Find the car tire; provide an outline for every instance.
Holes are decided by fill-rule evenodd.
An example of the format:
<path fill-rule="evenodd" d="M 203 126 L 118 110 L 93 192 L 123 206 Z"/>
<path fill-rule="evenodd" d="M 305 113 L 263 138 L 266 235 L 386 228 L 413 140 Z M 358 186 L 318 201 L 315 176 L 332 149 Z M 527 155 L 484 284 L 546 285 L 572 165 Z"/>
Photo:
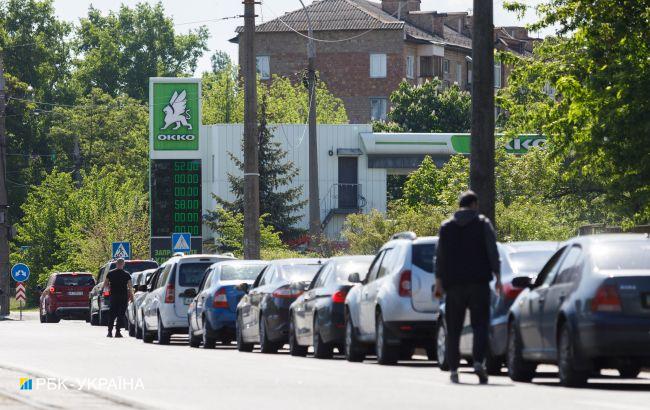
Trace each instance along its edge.
<path fill-rule="evenodd" d="M 153 342 L 155 338 L 155 334 L 151 332 L 148 331 L 144 317 L 144 313 L 143 315 L 142 328 L 142 339 L 144 343 L 148 343 L 149 344 Z"/>
<path fill-rule="evenodd" d="M 99 311 L 98 315 L 99 317 L 99 325 L 102 326 L 108 326 L 108 321 L 109 319 L 107 314 L 104 314 L 100 304 Z"/>
<path fill-rule="evenodd" d="M 588 380 L 589 372 L 577 368 L 576 354 L 572 336 L 569 330 L 568 326 L 564 325 L 560 328 L 558 344 L 558 357 L 557 361 L 558 367 L 558 372 L 560 380 L 560 384 L 567 387 L 579 387 L 585 385 Z"/>
<path fill-rule="evenodd" d="M 445 371 L 449 371 L 449 364 L 447 356 L 447 332 L 445 319 L 442 316 L 438 321 L 437 333 L 436 340 L 436 356 L 440 370 Z"/>
<path fill-rule="evenodd" d="M 617 368 L 617 370 L 621 378 L 632 379 L 633 379 L 637 378 L 641 370 L 641 367 L 637 365 L 629 364 L 627 365 L 621 366 Z"/>
<path fill-rule="evenodd" d="M 299 345 L 295 332 L 295 322 L 292 316 L 289 323 L 289 351 L 291 356 L 300 357 L 304 357 L 307 355 L 308 347 Z"/>
<path fill-rule="evenodd" d="M 364 346 L 358 341 L 354 328 L 352 321 L 348 314 L 346 318 L 345 348 L 344 349 L 346 360 L 350 362 L 362 362 L 365 358 L 366 355 Z"/>
<path fill-rule="evenodd" d="M 313 337 L 313 341 L 314 357 L 320 359 L 328 359 L 332 358 L 333 354 L 333 346 L 330 344 L 324 342 L 320 333 L 320 325 L 319 327 L 316 311 L 314 314 L 314 321 L 312 331 Z"/>
<path fill-rule="evenodd" d="M 488 346 L 487 352 L 485 360 L 485 366 L 486 370 L 489 375 L 500 375 L 503 364 L 503 359 L 500 357 L 493 354 L 491 348 Z"/>
<path fill-rule="evenodd" d="M 44 314 L 43 316 L 42 308 L 39 308 L 39 317 L 40 323 L 45 323 L 46 321 Z"/>
<path fill-rule="evenodd" d="M 236 337 L 237 347 L 238 351 L 243 352 L 252 352 L 253 348 L 254 348 L 254 344 L 250 343 L 246 343 L 243 338 L 242 330 L 241 325 L 241 314 L 238 313 L 236 323 Z"/>
<path fill-rule="evenodd" d="M 522 353 L 523 349 L 523 343 L 519 332 L 514 323 L 511 322 L 508 327 L 508 342 L 507 357 L 508 375 L 513 381 L 522 382 L 531 382 L 535 375 L 536 364 L 525 360 Z"/>
<path fill-rule="evenodd" d="M 136 316 L 135 331 L 135 338 L 138 339 L 142 339 L 142 336 L 143 334 L 141 326 L 137 323 L 137 318 Z"/>
<path fill-rule="evenodd" d="M 162 345 L 166 345 L 170 344 L 171 336 L 171 334 L 165 329 L 159 314 L 158 315 L 158 323 L 157 336 L 158 344 Z"/>
<path fill-rule="evenodd" d="M 376 316 L 376 348 L 377 362 L 382 365 L 391 365 L 398 362 L 400 350 L 400 346 L 392 346 L 388 345 L 387 340 L 389 333 L 389 331 L 385 325 L 380 311 Z"/>
<path fill-rule="evenodd" d="M 60 319 L 56 314 L 57 313 L 50 313 L 46 311 L 46 313 L 45 317 L 46 323 L 57 323 L 61 320 Z"/>
<path fill-rule="evenodd" d="M 214 349 L 215 347 L 216 342 L 216 338 L 209 336 L 210 326 L 209 322 L 204 317 L 202 320 L 203 329 L 202 338 L 203 348 L 206 349 Z"/>
<path fill-rule="evenodd" d="M 262 313 L 259 320 L 259 328 L 260 348 L 260 352 L 268 354 L 277 353 L 278 349 L 278 345 L 272 342 L 268 339 L 266 324 Z"/>
<path fill-rule="evenodd" d="M 94 314 L 92 308 L 92 303 L 89 307 L 89 311 L 90 321 L 91 326 L 99 326 L 99 319 L 98 314 Z"/>
<path fill-rule="evenodd" d="M 135 325 L 132 323 L 127 319 L 128 327 L 128 333 L 130 337 L 135 337 Z"/>
<path fill-rule="evenodd" d="M 190 318 L 188 317 L 189 328 L 188 329 L 188 343 L 189 347 L 196 348 L 200 347 L 201 341 L 201 337 L 194 335 L 195 330 L 192 327 Z"/>

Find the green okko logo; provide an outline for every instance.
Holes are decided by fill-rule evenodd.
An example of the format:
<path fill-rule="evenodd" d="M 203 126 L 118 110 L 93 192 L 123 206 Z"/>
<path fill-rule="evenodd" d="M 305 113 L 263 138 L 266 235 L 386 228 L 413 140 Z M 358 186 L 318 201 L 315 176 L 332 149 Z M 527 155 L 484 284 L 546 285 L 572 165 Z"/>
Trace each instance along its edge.
<path fill-rule="evenodd" d="M 150 109 L 153 116 L 153 132 L 154 150 L 199 150 L 199 122 L 200 118 L 199 105 L 199 83 L 191 83 L 155 82 L 153 86 L 153 105 Z"/>

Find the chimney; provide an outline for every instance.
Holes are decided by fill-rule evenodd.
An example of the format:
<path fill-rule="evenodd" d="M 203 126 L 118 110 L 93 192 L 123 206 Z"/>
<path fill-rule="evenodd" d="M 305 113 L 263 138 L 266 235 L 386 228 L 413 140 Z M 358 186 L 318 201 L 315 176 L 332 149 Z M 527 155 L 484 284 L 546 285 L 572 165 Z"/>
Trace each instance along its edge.
<path fill-rule="evenodd" d="M 382 0 L 381 3 L 382 10 L 391 15 L 403 21 L 410 11 L 419 11 L 421 0 Z"/>

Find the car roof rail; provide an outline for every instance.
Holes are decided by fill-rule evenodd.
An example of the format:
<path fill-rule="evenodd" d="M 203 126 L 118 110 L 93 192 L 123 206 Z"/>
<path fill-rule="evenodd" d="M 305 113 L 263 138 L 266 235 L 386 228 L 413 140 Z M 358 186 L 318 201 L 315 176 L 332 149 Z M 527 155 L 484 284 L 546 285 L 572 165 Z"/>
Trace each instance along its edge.
<path fill-rule="evenodd" d="M 406 231 L 404 232 L 400 232 L 393 235 L 392 234 L 391 240 L 402 239 L 415 240 L 417 237 L 416 233 L 415 233 L 411 231 Z"/>

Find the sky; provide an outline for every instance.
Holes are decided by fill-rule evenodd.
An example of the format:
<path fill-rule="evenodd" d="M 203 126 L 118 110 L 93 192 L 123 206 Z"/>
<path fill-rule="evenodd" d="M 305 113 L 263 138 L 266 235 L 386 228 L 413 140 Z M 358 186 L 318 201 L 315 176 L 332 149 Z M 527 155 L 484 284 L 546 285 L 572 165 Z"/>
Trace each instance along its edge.
<path fill-rule="evenodd" d="M 168 15 L 173 18 L 177 32 L 184 33 L 191 29 L 204 25 L 208 27 L 211 36 L 208 42 L 208 50 L 198 62 L 197 74 L 210 69 L 210 55 L 217 50 L 226 51 L 237 62 L 237 45 L 229 42 L 230 38 L 234 37 L 234 32 L 236 27 L 243 24 L 243 20 L 239 18 L 220 21 L 209 21 L 225 17 L 237 16 L 243 14 L 243 5 L 241 0 L 161 0 Z M 97 0 L 93 1 L 77 0 L 55 0 L 54 5 L 59 18 L 76 23 L 79 19 L 87 14 L 88 8 L 91 4 L 96 8 L 106 12 L 119 9 L 120 4 L 132 6 L 139 2 L 155 3 L 159 0 L 125 0 L 121 2 L 114 0 Z M 300 0 L 262 0 L 262 5 L 257 7 L 258 23 L 269 20 L 300 7 Z M 433 10 L 441 12 L 464 11 L 471 11 L 473 0 L 422 0 L 421 10 Z M 503 0 L 494 0 L 494 22 L 495 26 L 506 25 L 523 25 L 535 21 L 535 15 L 531 10 L 523 20 L 517 20 L 516 14 L 505 11 L 502 6 Z M 536 4 L 541 0 L 527 0 L 527 4 Z M 305 4 L 310 4 L 312 0 L 305 0 Z"/>

